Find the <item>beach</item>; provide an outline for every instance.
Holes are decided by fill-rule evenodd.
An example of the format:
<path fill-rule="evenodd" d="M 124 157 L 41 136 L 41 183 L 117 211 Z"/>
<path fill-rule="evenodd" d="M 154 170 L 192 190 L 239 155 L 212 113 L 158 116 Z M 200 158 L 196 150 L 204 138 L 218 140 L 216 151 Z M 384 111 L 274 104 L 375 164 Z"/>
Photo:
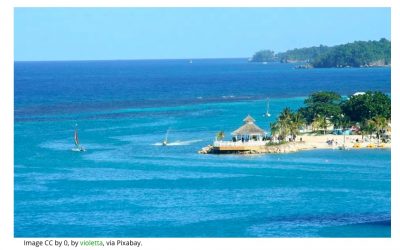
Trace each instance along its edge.
<path fill-rule="evenodd" d="M 269 144 L 268 142 L 262 143 L 266 145 L 259 145 L 255 146 L 250 143 L 246 143 L 240 144 L 240 142 L 234 146 L 224 146 L 208 145 L 197 152 L 201 154 L 207 154 L 211 153 L 218 154 L 230 153 L 249 154 L 278 153 L 290 153 L 304 150 L 327 149 L 355 149 L 391 149 L 391 143 L 384 143 L 382 142 L 378 143 L 377 139 L 369 140 L 368 137 L 360 135 L 334 135 L 328 134 L 326 135 L 299 135 L 297 141 L 290 142 L 286 142 L 282 144 Z"/>
<path fill-rule="evenodd" d="M 373 149 L 374 148 L 391 148 L 391 143 L 386 143 L 380 142 L 379 145 L 377 139 L 369 140 L 368 136 L 356 135 L 313 135 L 298 135 L 299 139 L 301 137 L 305 144 L 313 148 L 318 149 L 336 149 L 344 144 L 346 148 L 352 149 L 367 148 Z M 326 143 L 330 140 L 334 141 L 332 144 Z"/>

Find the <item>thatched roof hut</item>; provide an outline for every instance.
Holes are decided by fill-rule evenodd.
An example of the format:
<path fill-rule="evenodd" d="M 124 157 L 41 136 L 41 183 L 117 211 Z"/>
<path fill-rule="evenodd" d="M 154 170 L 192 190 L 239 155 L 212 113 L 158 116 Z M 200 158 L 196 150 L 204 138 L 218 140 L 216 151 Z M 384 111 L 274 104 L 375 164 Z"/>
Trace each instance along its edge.
<path fill-rule="evenodd" d="M 261 136 L 261 137 L 265 135 L 265 131 L 259 127 L 255 124 L 254 123 L 255 121 L 256 120 L 249 115 L 242 121 L 244 121 L 244 125 L 243 125 L 232 133 L 233 136 L 238 137 L 246 137 Z"/>

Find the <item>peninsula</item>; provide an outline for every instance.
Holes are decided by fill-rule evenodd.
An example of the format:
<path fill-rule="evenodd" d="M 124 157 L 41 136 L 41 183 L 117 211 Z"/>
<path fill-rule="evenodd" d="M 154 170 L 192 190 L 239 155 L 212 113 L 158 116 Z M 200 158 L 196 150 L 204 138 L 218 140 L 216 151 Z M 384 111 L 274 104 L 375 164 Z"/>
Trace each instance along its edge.
<path fill-rule="evenodd" d="M 391 115 L 390 96 L 380 92 L 357 92 L 347 99 L 334 92 L 316 92 L 304 100 L 305 106 L 295 111 L 287 107 L 279 114 L 276 121 L 271 123 L 269 132 L 256 125 L 254 118 L 249 115 L 243 119 L 243 125 L 231 133 L 231 140 L 224 140 L 226 134 L 222 131 L 218 132 L 214 142 L 197 152 L 203 154 L 248 154 L 271 153 L 284 153 L 314 149 L 338 149 L 342 150 L 368 148 L 391 148 Z"/>
<path fill-rule="evenodd" d="M 299 68 L 310 68 L 355 67 L 369 67 L 390 66 L 391 62 L 391 42 L 384 38 L 383 38 L 378 41 L 357 41 L 350 43 L 329 47 L 323 45 L 305 48 L 295 49 L 280 53 L 276 53 L 271 50 L 263 50 L 256 52 L 250 60 L 252 62 L 263 62 L 302 63 L 306 63 Z"/>

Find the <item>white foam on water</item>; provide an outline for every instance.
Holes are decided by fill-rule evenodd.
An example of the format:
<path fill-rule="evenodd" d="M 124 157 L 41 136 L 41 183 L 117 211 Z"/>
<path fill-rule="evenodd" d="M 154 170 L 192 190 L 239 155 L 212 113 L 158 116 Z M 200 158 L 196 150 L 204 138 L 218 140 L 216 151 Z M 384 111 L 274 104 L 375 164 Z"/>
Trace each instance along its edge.
<path fill-rule="evenodd" d="M 168 144 L 164 146 L 181 146 L 190 145 L 197 142 L 204 141 L 201 139 L 196 139 L 198 140 L 194 140 L 180 141 L 179 140 L 177 141 L 166 143 Z M 160 146 L 162 146 L 164 145 L 160 142 L 156 143 L 150 145 Z"/>
<path fill-rule="evenodd" d="M 41 148 L 49 149 L 51 150 L 60 151 L 71 150 L 75 146 L 73 142 L 70 142 L 70 140 L 53 140 L 55 141 L 50 141 L 44 142 L 38 145 Z M 97 149 L 95 150 L 102 149 L 110 149 L 115 148 L 112 146 L 107 144 L 87 143 L 83 143 L 82 146 L 86 149 L 90 150 Z"/>

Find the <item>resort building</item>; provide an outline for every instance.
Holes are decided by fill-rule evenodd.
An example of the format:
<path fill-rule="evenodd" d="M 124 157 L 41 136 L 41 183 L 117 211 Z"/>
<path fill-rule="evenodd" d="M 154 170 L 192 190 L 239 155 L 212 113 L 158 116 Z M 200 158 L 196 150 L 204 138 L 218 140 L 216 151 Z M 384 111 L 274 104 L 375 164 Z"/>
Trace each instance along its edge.
<path fill-rule="evenodd" d="M 364 92 L 355 92 L 353 95 L 354 96 L 363 95 L 366 93 Z"/>
<path fill-rule="evenodd" d="M 267 143 L 264 139 L 266 135 L 266 132 L 255 124 L 255 119 L 249 115 L 243 120 L 244 124 L 243 125 L 231 133 L 232 137 L 232 141 L 216 141 L 212 144 L 214 148 L 219 151 L 242 151 L 251 150 L 255 147 L 263 146 Z"/>
<path fill-rule="evenodd" d="M 255 119 L 249 115 L 243 120 L 244 124 L 245 125 L 243 125 L 232 133 L 234 143 L 236 141 L 248 142 L 251 141 L 262 141 L 265 136 L 266 132 L 255 124 Z"/>

